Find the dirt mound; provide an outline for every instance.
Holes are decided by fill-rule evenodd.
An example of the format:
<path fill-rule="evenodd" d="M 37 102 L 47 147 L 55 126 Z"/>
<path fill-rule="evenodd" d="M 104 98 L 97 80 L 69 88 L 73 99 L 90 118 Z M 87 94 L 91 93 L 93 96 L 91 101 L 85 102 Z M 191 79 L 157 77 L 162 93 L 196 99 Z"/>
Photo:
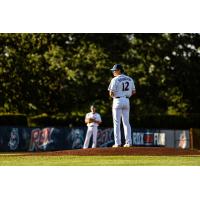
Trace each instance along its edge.
<path fill-rule="evenodd" d="M 87 156 L 116 156 L 120 155 L 129 156 L 137 155 L 156 156 L 170 156 L 181 155 L 185 156 L 196 155 L 200 155 L 200 151 L 198 150 L 193 150 L 177 149 L 173 148 L 157 147 L 135 147 L 125 148 L 121 147 L 117 148 L 112 148 L 108 147 L 110 148 L 95 148 L 91 149 L 91 148 L 86 149 L 68 150 L 59 151 L 43 152 L 31 152 L 23 154 L 25 155 L 41 155 L 48 156 L 46 155 L 57 156 L 68 155 Z"/>

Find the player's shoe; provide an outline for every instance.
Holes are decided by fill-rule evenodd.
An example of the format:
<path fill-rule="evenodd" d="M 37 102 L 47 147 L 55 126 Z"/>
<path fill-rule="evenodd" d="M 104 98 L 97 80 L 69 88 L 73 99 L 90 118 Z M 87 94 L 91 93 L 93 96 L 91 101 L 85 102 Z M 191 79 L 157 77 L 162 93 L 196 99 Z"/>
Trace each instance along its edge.
<path fill-rule="evenodd" d="M 121 147 L 121 145 L 117 145 L 115 144 L 111 147 L 116 148 Z"/>
<path fill-rule="evenodd" d="M 126 144 L 122 147 L 131 147 L 133 145 L 129 144 Z"/>

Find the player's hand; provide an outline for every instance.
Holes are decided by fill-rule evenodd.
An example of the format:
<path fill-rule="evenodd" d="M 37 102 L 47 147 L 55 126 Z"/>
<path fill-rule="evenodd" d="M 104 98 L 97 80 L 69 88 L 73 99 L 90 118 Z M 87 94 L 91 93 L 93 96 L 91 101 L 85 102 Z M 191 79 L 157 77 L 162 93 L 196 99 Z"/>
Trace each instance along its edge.
<path fill-rule="evenodd" d="M 95 122 L 94 121 L 94 119 L 93 118 L 89 118 L 89 123 Z"/>

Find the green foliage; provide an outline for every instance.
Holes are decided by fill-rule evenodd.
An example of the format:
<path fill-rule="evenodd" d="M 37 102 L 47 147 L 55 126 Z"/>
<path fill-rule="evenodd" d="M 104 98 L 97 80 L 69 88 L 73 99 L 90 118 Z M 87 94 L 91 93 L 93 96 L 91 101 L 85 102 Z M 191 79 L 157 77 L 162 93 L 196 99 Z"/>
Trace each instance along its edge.
<path fill-rule="evenodd" d="M 198 78 L 200 74 L 199 62 L 200 52 L 199 53 L 200 39 L 200 34 L 134 34 L 132 40 L 132 47 L 126 55 L 129 70 L 133 66 L 131 74 L 135 79 L 137 90 L 137 95 L 134 104 L 136 109 L 135 114 L 137 115 L 141 113 L 146 114 L 155 113 L 165 114 L 198 113 L 200 112 L 200 108 L 197 104 L 199 101 L 200 96 L 198 90 L 200 83 Z"/>
<path fill-rule="evenodd" d="M 68 114 L 68 119 L 73 116 L 76 118 L 83 116 L 89 111 L 89 105 L 95 102 L 98 106 L 98 110 L 101 114 L 106 116 L 111 115 L 111 108 L 112 100 L 109 98 L 107 89 L 112 76 L 110 69 L 114 63 L 120 63 L 124 66 L 126 73 L 134 78 L 137 91 L 137 95 L 131 99 L 132 109 L 130 113 L 139 119 L 140 115 L 158 114 L 181 115 L 185 113 L 200 113 L 200 95 L 199 91 L 200 81 L 200 34 L 91 34 L 74 34 L 70 33 L 66 34 L 24 34 L 0 34 L 0 112 L 13 112 L 22 113 L 30 115 L 39 115 L 46 112 L 48 116 L 63 115 Z"/>

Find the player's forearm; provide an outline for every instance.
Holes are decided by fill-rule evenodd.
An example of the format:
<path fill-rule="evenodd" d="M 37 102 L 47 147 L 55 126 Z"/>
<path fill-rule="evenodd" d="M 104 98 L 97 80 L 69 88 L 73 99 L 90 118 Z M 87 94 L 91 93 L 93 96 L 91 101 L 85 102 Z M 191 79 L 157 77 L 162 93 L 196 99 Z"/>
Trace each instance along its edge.
<path fill-rule="evenodd" d="M 88 119 L 89 118 L 85 119 L 85 123 L 87 124 L 91 121 Z"/>

